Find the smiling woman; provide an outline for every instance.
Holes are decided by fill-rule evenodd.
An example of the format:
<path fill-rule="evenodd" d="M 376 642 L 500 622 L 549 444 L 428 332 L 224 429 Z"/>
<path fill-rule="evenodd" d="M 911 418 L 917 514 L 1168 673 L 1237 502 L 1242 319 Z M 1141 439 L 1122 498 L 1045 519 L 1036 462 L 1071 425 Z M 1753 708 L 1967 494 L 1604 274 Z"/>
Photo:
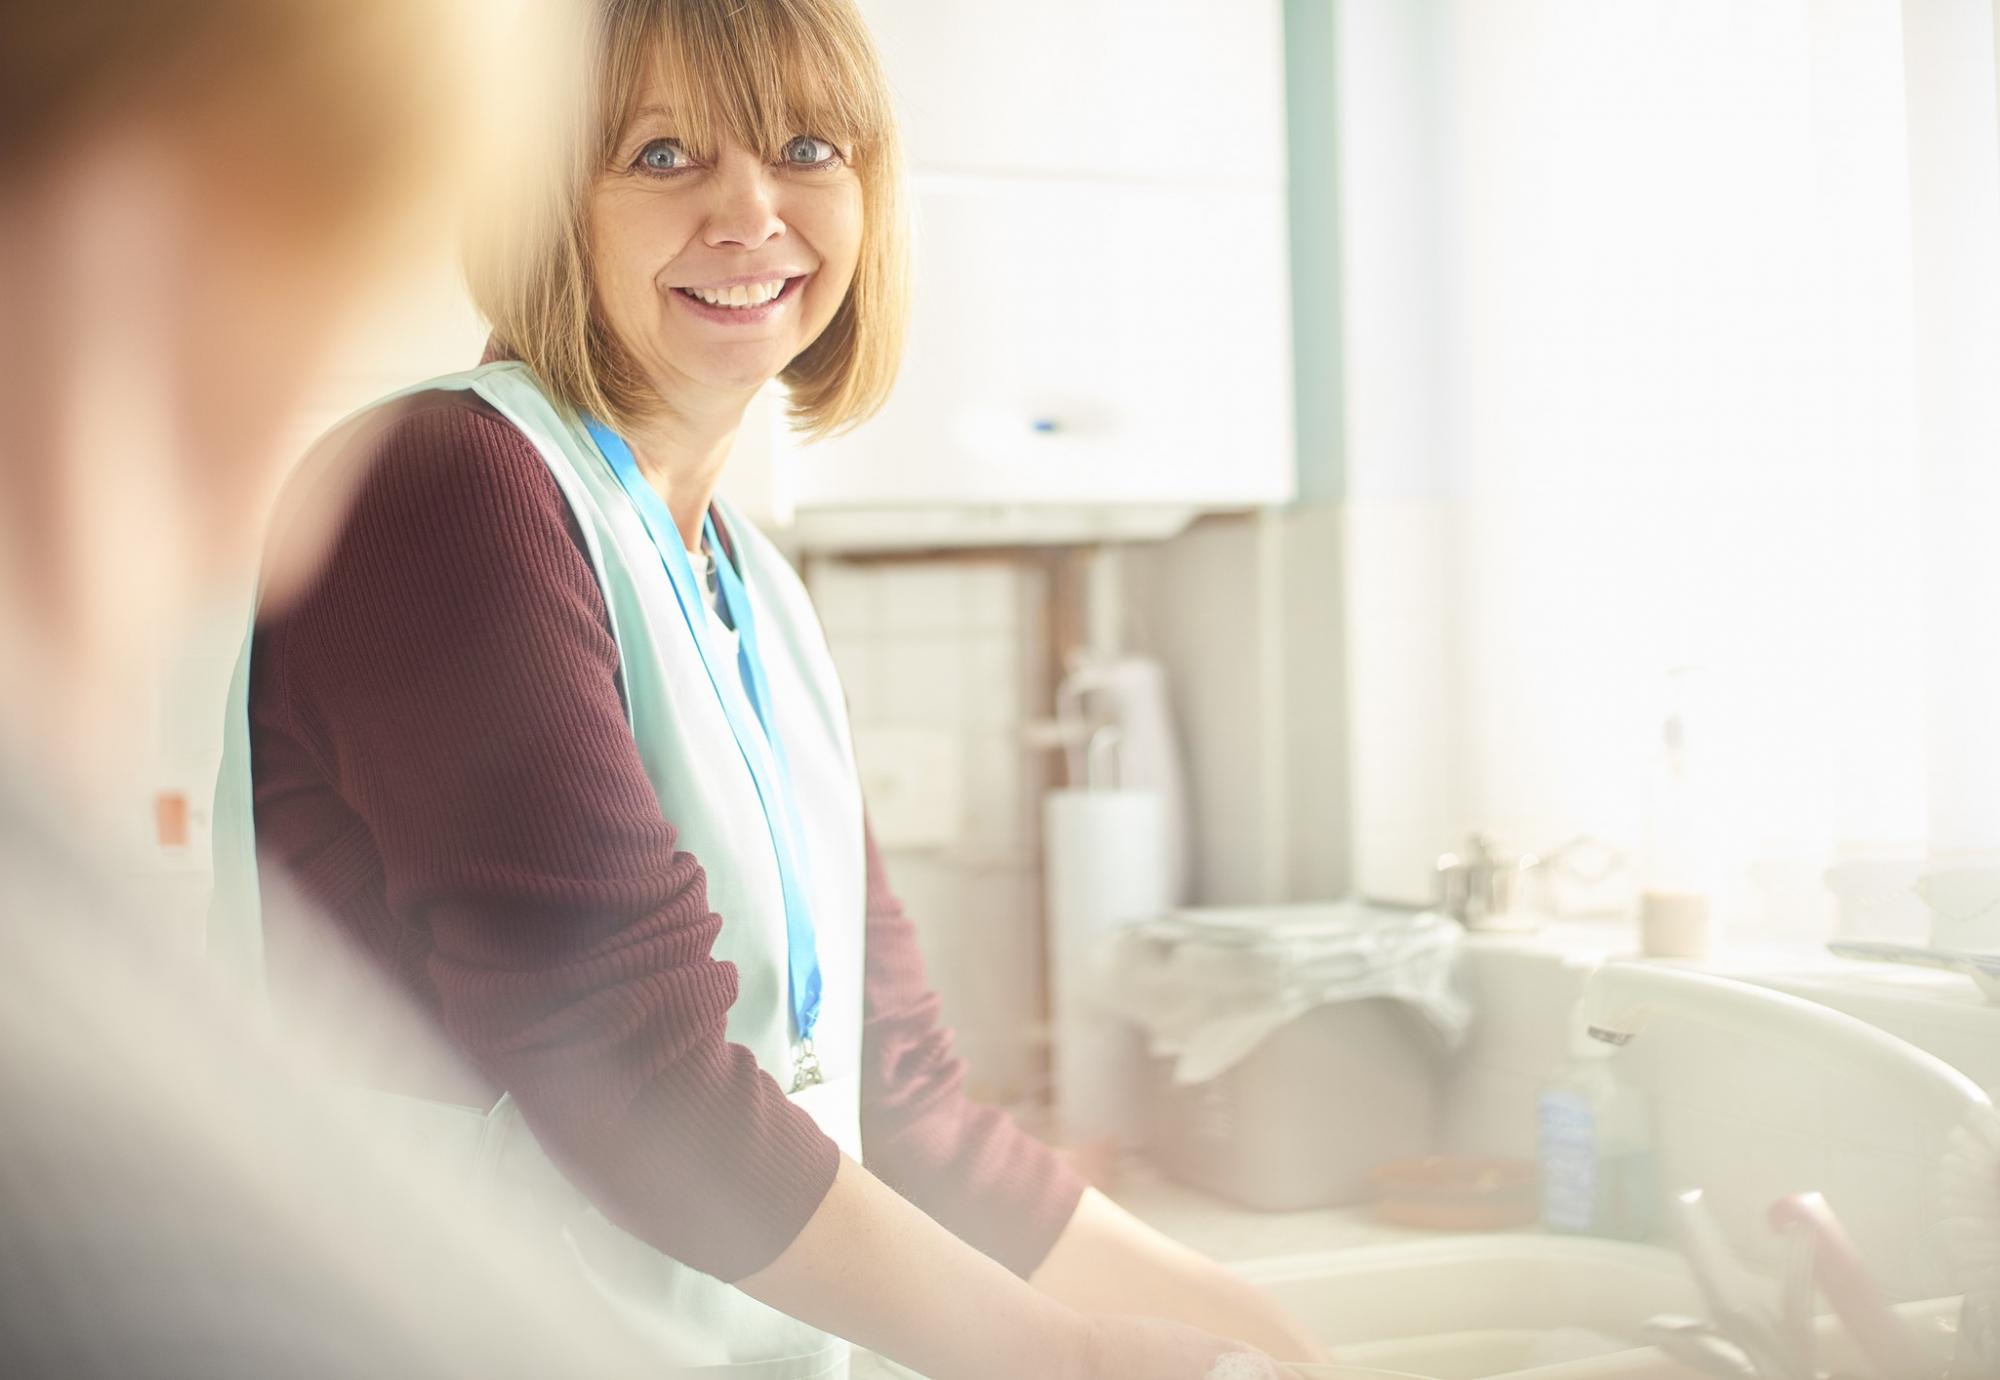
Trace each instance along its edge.
<path fill-rule="evenodd" d="M 604 0 L 589 118 L 551 149 L 522 154 L 531 193 L 484 222 L 469 275 L 495 335 L 489 364 L 414 387 L 334 432 L 295 488 L 305 509 L 329 468 L 367 470 L 325 573 L 291 608 L 267 608 L 239 683 L 218 816 L 218 893 L 238 899 L 216 931 L 284 1007 L 301 945 L 257 915 L 256 856 L 306 890 L 360 949 L 407 987 L 470 1060 L 469 1083 L 418 1079 L 394 1049 L 381 1058 L 372 1113 L 500 1183 L 667 1366 L 774 1380 L 820 1380 L 844 1372 L 849 1339 L 941 1376 L 1194 1379 L 1233 1346 L 1189 1323 L 1303 1355 L 1313 1348 L 1247 1285 L 1147 1232 L 1006 1119 L 969 1101 L 916 946 L 869 835 L 840 682 L 802 583 L 770 542 L 714 493 L 748 402 L 775 378 L 789 388 L 794 426 L 816 436 L 852 425 L 881 405 L 897 369 L 906 295 L 897 140 L 880 69 L 850 0 Z"/>

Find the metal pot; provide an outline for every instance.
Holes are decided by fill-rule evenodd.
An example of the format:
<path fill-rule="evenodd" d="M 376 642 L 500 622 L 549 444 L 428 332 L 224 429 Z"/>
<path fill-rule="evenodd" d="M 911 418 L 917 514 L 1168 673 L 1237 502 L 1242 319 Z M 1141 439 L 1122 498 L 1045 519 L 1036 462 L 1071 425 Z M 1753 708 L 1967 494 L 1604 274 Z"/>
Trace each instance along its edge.
<path fill-rule="evenodd" d="M 1508 855 L 1497 853 L 1487 835 L 1473 834 L 1465 856 L 1448 852 L 1439 856 L 1435 871 L 1435 907 L 1473 930 L 1522 930 L 1536 928 L 1540 919 L 1528 911 L 1515 909 L 1523 877 L 1541 862 L 1535 855 Z"/>

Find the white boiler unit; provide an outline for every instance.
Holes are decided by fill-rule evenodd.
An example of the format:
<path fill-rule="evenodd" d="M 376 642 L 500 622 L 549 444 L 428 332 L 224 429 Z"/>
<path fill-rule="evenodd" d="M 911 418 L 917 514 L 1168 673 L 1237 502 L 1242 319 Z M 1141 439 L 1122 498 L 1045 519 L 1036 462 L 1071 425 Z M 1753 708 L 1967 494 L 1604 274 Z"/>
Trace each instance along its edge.
<path fill-rule="evenodd" d="M 1275 0 L 862 0 L 900 104 L 916 247 L 912 328 L 897 390 L 882 413 L 846 436 L 807 447 L 780 433 L 774 454 L 775 486 L 800 544 L 821 548 L 988 544 L 1167 535 L 1200 511 L 1287 502 L 1294 488 L 1281 4 Z"/>

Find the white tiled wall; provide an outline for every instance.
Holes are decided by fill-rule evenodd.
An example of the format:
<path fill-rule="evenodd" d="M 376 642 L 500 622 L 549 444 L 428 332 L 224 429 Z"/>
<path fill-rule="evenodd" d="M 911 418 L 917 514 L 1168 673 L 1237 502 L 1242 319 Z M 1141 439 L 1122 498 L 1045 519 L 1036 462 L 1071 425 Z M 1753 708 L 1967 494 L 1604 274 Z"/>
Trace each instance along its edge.
<path fill-rule="evenodd" d="M 801 563 L 846 690 L 870 817 L 893 886 L 918 930 L 929 969 L 979 1096 L 1008 1102 L 1035 1093 L 1044 1079 L 1039 804 L 1058 767 L 1048 753 L 1025 745 L 1023 721 L 1049 713 L 1046 619 L 1048 581 L 1039 563 L 996 557 L 873 562 L 814 557 Z"/>

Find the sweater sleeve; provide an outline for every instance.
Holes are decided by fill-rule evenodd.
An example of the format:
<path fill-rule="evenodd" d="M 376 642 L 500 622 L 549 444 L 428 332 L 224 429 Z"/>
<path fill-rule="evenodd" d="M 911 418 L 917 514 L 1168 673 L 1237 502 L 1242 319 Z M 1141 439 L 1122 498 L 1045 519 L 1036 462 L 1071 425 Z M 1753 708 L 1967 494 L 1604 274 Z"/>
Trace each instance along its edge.
<path fill-rule="evenodd" d="M 965 1064 L 952 1053 L 950 1031 L 942 1024 L 940 999 L 928 984 L 913 925 L 891 889 L 871 831 L 866 835 L 867 895 L 862 1128 L 866 1167 L 958 1236 L 1025 1279 L 1042 1262 L 1075 1211 L 1085 1186 L 1068 1164 L 997 1109 L 977 1105 L 964 1093 Z"/>
<path fill-rule="evenodd" d="M 327 567 L 300 603 L 258 632 L 259 678 L 271 678 L 303 749 L 312 753 L 380 851 L 387 902 L 398 923 L 428 932 L 428 973 L 447 1030 L 488 1076 L 513 1094 L 541 1142 L 616 1223 L 675 1258 L 726 1280 L 764 1267 L 792 1241 L 832 1186 L 839 1150 L 725 1032 L 738 974 L 710 953 L 723 919 L 708 909 L 703 869 L 663 817 L 626 723 L 604 603 L 558 488 L 529 443 L 495 414 L 461 400 L 422 402 L 384 430 Z"/>

